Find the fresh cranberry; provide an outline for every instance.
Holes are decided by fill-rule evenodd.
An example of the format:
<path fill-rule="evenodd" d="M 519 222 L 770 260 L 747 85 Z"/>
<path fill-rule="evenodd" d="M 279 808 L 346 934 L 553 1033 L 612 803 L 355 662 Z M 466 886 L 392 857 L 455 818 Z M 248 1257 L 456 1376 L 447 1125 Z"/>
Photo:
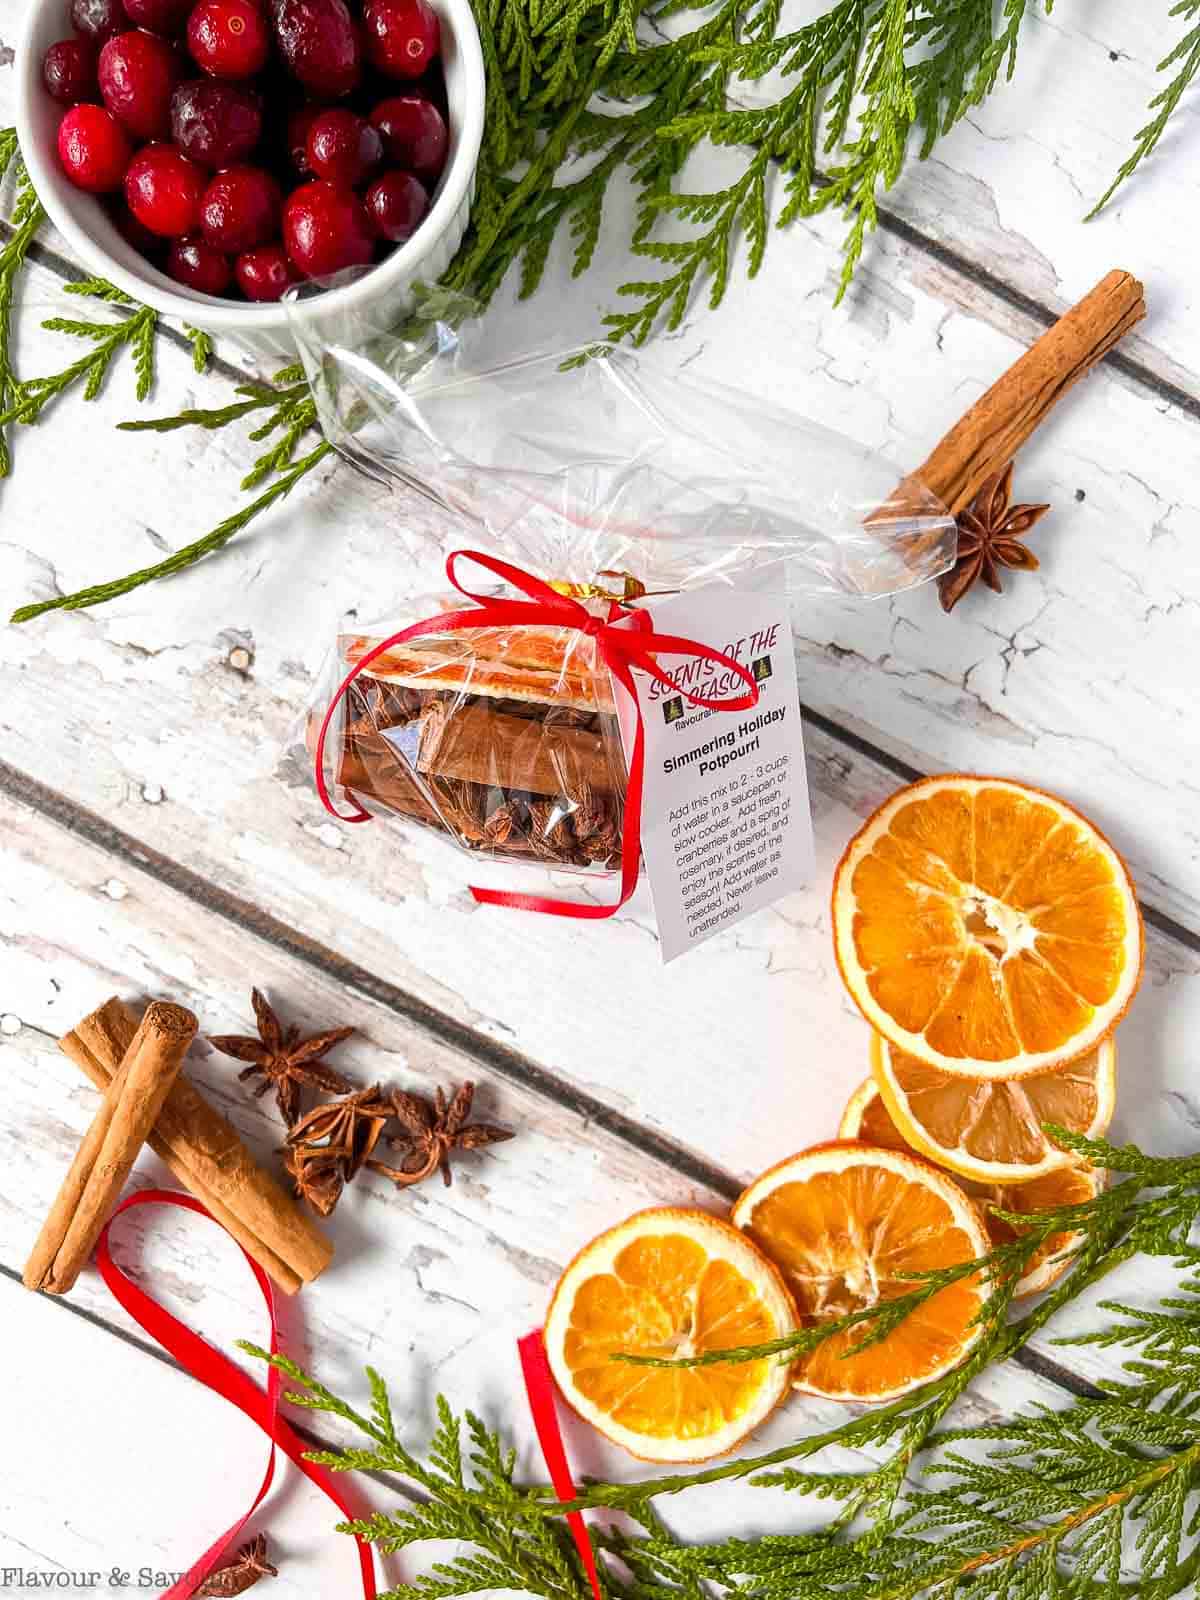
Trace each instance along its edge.
<path fill-rule="evenodd" d="M 428 194 L 419 180 L 410 173 L 396 170 L 385 174 L 368 188 L 365 198 L 366 208 L 378 236 L 394 243 L 402 242 L 411 236 L 424 218 L 429 208 Z"/>
<path fill-rule="evenodd" d="M 166 238 L 178 238 L 195 232 L 199 224 L 200 207 L 206 184 L 205 172 L 172 146 L 165 144 L 151 144 L 142 149 L 133 159 L 125 176 L 125 195 L 128 206 L 136 218 L 155 235 Z"/>
<path fill-rule="evenodd" d="M 379 71 L 392 78 L 413 79 L 420 77 L 440 51 L 440 26 L 437 14 L 425 0 L 366 0 L 363 11 L 365 46 L 369 60 Z"/>
<path fill-rule="evenodd" d="M 133 155 L 133 147 L 125 128 L 106 109 L 90 104 L 82 104 L 67 110 L 59 127 L 57 145 L 60 162 L 69 180 L 79 188 L 98 194 L 114 191 L 120 187 Z"/>
<path fill-rule="evenodd" d="M 296 170 L 303 175 L 311 172 L 308 162 L 307 146 L 309 133 L 313 124 L 322 113 L 322 107 L 307 103 L 296 108 L 290 113 L 287 125 L 287 142 L 289 159 Z"/>
<path fill-rule="evenodd" d="M 194 0 L 124 0 L 124 8 L 130 22 L 139 27 L 155 33 L 167 36 L 176 36 L 182 33 Z"/>
<path fill-rule="evenodd" d="M 169 134 L 171 97 L 180 76 L 181 62 L 177 53 L 168 42 L 157 36 L 143 31 L 129 31 L 109 40 L 101 50 L 98 65 L 99 88 L 105 105 L 136 136 L 146 141 L 164 138 Z"/>
<path fill-rule="evenodd" d="M 92 40 L 97 48 L 109 39 L 126 30 L 129 22 L 120 0 L 71 0 L 71 23 L 76 32 Z"/>
<path fill-rule="evenodd" d="M 187 30 L 188 50 L 205 74 L 218 79 L 239 80 L 254 76 L 265 66 L 270 52 L 270 36 L 266 20 L 252 0 L 202 0 L 190 14 Z"/>
<path fill-rule="evenodd" d="M 255 302 L 278 302 L 287 290 L 300 282 L 300 277 L 291 263 L 284 248 L 278 244 L 271 244 L 240 254 L 235 263 L 236 280 L 246 297 Z"/>
<path fill-rule="evenodd" d="M 347 267 L 368 264 L 373 257 L 374 237 L 367 213 L 360 199 L 351 191 L 322 180 L 316 180 L 296 188 L 285 203 L 283 215 L 284 243 L 291 261 L 300 272 L 310 277 L 327 276 Z"/>
<path fill-rule="evenodd" d="M 203 79 L 182 83 L 173 93 L 170 110 L 172 140 L 189 158 L 214 171 L 239 163 L 254 150 L 261 136 L 263 119 L 262 102 L 256 93 L 240 86 Z"/>
<path fill-rule="evenodd" d="M 85 38 L 77 37 L 56 42 L 48 48 L 43 58 L 42 73 L 44 86 L 52 98 L 63 103 L 72 104 L 97 98 L 96 55 L 94 46 Z"/>
<path fill-rule="evenodd" d="M 432 102 L 420 95 L 406 94 L 391 97 L 383 101 L 371 112 L 370 121 L 382 136 L 387 159 L 425 179 L 436 180 L 444 167 L 448 146 L 448 132 L 445 120 Z"/>
<path fill-rule="evenodd" d="M 318 177 L 352 188 L 366 181 L 382 162 L 383 142 L 379 132 L 362 117 L 347 109 L 332 109 L 322 112 L 311 125 L 307 141 L 307 165 Z"/>
<path fill-rule="evenodd" d="M 312 94 L 323 99 L 338 99 L 351 92 L 360 80 L 362 68 L 359 32 L 344 0 L 271 0 L 273 22 L 279 49 L 291 73 Z"/>
<path fill-rule="evenodd" d="M 166 268 L 168 275 L 183 284 L 207 295 L 222 296 L 228 288 L 231 278 L 230 264 L 225 254 L 200 237 L 189 237 L 173 241 L 167 259 Z"/>
<path fill-rule="evenodd" d="M 208 243 L 217 249 L 236 254 L 266 243 L 278 237 L 280 228 L 281 193 L 277 182 L 263 169 L 251 166 L 239 166 L 218 174 L 207 186 L 201 204 L 201 228 Z"/>

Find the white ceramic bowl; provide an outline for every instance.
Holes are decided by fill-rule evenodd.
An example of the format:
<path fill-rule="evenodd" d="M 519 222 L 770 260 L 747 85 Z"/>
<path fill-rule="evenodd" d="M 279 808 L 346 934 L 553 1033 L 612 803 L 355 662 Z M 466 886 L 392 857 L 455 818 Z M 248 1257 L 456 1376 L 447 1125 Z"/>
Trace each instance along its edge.
<path fill-rule="evenodd" d="M 223 339 L 231 339 L 255 355 L 290 360 L 295 354 L 286 308 L 206 296 L 170 279 L 125 242 L 96 198 L 68 183 L 57 160 L 56 135 L 63 108 L 46 93 L 41 80 L 41 60 L 48 45 L 70 35 L 69 0 L 25 0 L 27 14 L 17 53 L 17 127 L 22 153 L 36 190 L 48 214 L 80 263 L 143 303 Z M 411 308 L 411 288 L 416 281 L 435 282 L 447 268 L 462 240 L 469 216 L 484 117 L 485 85 L 481 47 L 469 0 L 430 0 L 441 19 L 442 52 L 449 112 L 450 154 L 428 215 L 412 238 L 358 280 L 305 301 L 305 322 L 318 336 L 326 319 L 330 328 L 345 327 L 348 314 L 369 310 L 371 320 L 398 318 Z"/>

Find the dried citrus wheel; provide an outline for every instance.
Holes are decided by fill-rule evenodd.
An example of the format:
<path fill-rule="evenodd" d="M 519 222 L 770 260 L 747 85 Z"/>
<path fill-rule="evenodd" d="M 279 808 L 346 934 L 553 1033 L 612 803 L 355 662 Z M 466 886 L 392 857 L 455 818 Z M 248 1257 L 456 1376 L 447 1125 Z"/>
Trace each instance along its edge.
<path fill-rule="evenodd" d="M 1088 1165 L 1076 1165 L 1055 1170 L 1031 1182 L 1013 1186 L 986 1186 L 980 1198 L 985 1210 L 985 1227 L 996 1245 L 1009 1241 L 1020 1230 L 990 1212 L 989 1205 L 995 1205 L 1006 1211 L 1030 1215 L 1036 1212 L 1083 1203 L 1094 1198 L 1104 1185 L 1106 1174 Z M 1064 1232 L 1050 1236 L 1030 1260 L 1013 1294 L 1018 1298 L 1041 1292 L 1057 1281 L 1070 1265 L 1070 1252 L 1081 1239 L 1080 1234 Z"/>
<path fill-rule="evenodd" d="M 591 1242 L 573 1261 L 558 1283 L 545 1324 L 544 1337 L 549 1363 L 562 1393 L 575 1410 L 609 1438 L 644 1460 L 671 1462 L 703 1460 L 731 1449 L 764 1420 L 789 1390 L 789 1366 L 777 1358 L 696 1368 L 647 1368 L 613 1360 L 618 1353 L 674 1358 L 771 1341 L 796 1329 L 795 1308 L 778 1270 L 744 1236 L 727 1223 L 700 1211 L 662 1208 L 642 1212 Z"/>
<path fill-rule="evenodd" d="M 914 1291 L 913 1274 L 952 1266 L 984 1256 L 990 1248 L 978 1212 L 954 1180 L 913 1154 L 837 1141 L 795 1155 L 764 1174 L 744 1192 L 734 1207 L 733 1219 L 781 1269 L 805 1326 L 833 1320 Z M 848 1355 L 869 1330 L 861 1326 L 833 1334 L 795 1364 L 796 1387 L 827 1397 L 850 1400 L 885 1400 L 899 1396 L 957 1366 L 982 1332 L 973 1323 L 987 1288 L 974 1274 L 942 1288 L 918 1306 L 881 1341 Z"/>
<path fill-rule="evenodd" d="M 1008 1079 L 1054 1068 L 1084 1054 L 1112 1031 L 1133 997 L 1143 963 L 1141 923 L 1132 885 L 1120 857 L 1090 823 L 1062 801 L 1013 781 L 953 775 L 924 780 L 900 791 L 879 809 L 847 847 L 836 872 L 833 893 L 835 950 L 844 981 L 868 1020 L 897 1048 L 944 1072 Z"/>
<path fill-rule="evenodd" d="M 1111 1037 L 1079 1059 L 1060 1068 L 1015 1079 L 974 1079 L 937 1070 L 898 1050 L 876 1033 L 871 1044 L 871 1071 L 895 1127 L 910 1147 L 958 1176 L 982 1183 L 1017 1184 L 1033 1181 L 1054 1170 L 1077 1164 L 1074 1155 L 1054 1144 L 1042 1129 L 1049 1121 L 1094 1138 L 1103 1135 L 1112 1120 L 1116 1089 L 1116 1049 Z"/>
<path fill-rule="evenodd" d="M 1085 1202 L 1099 1193 L 1105 1175 L 1085 1164 L 1071 1164 L 1053 1169 L 1032 1180 L 1013 1185 L 983 1184 L 967 1179 L 958 1180 L 966 1193 L 978 1204 L 990 1242 L 997 1246 L 1012 1239 L 1017 1229 L 994 1214 L 991 1207 L 1025 1214 Z M 909 1147 L 895 1124 L 874 1079 L 869 1078 L 862 1083 L 845 1107 L 839 1131 L 840 1138 L 858 1140 L 893 1150 L 908 1151 Z M 1079 1236 L 1065 1233 L 1051 1236 L 1030 1260 L 1013 1294 L 1018 1298 L 1044 1291 L 1060 1277 L 1070 1263 L 1065 1257 Z"/>

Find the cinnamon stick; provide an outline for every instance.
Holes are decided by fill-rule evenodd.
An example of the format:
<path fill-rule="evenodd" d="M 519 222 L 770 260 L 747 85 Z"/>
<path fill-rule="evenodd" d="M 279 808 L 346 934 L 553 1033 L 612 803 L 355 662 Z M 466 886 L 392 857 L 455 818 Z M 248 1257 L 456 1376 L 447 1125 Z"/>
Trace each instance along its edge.
<path fill-rule="evenodd" d="M 450 706 L 434 701 L 422 719 L 416 765 L 419 772 L 464 782 L 549 796 L 576 795 L 587 790 L 609 794 L 619 787 L 608 744 L 602 735 L 579 728 L 494 712 L 485 705 Z"/>
<path fill-rule="evenodd" d="M 292 1294 L 323 1271 L 333 1257 L 333 1245 L 254 1158 L 230 1123 L 204 1099 L 187 1077 L 181 1074 L 171 1089 L 147 1141 L 176 1177 L 286 1293 Z M 137 1026 L 136 1014 L 114 996 L 60 1040 L 60 1048 L 98 1088 L 105 1089 L 113 1078 Z"/>
<path fill-rule="evenodd" d="M 155 1001 L 147 1009 L 44 1226 L 22 1278 L 26 1286 L 59 1295 L 69 1291 L 89 1257 L 129 1175 L 198 1028 L 195 1015 L 181 1006 Z"/>
<path fill-rule="evenodd" d="M 912 477 L 925 486 L 955 515 L 973 499 L 984 482 L 1006 465 L 1056 403 L 1146 314 L 1143 285 L 1128 272 L 1115 270 L 1107 274 L 1079 303 L 1063 315 L 970 409 L 944 437 Z"/>
<path fill-rule="evenodd" d="M 44 1287 L 52 1272 L 55 1260 L 78 1208 L 109 1130 L 114 1112 L 124 1085 L 124 1072 L 122 1068 L 112 1080 L 109 1090 L 81 1143 L 45 1220 L 23 1271 L 22 1280 L 25 1287 L 36 1290 Z"/>

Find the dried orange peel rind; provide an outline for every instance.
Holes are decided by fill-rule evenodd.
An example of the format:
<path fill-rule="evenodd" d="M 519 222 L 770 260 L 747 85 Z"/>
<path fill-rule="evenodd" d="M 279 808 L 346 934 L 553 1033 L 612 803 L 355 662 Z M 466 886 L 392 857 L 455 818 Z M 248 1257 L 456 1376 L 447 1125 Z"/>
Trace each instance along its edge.
<path fill-rule="evenodd" d="M 767 1342 L 796 1330 L 795 1309 L 780 1272 L 746 1237 L 728 1223 L 699 1210 L 662 1208 L 641 1212 L 589 1243 L 564 1272 L 553 1297 L 543 1333 L 549 1364 L 563 1397 L 584 1420 L 639 1459 L 658 1462 L 699 1462 L 730 1451 L 762 1423 L 788 1393 L 791 1373 L 780 1358 L 697 1367 L 650 1368 L 613 1360 L 617 1353 L 675 1358 Z"/>
<path fill-rule="evenodd" d="M 737 1201 L 732 1218 L 780 1268 L 804 1324 L 830 1321 L 914 1291 L 913 1274 L 974 1261 L 988 1254 L 989 1244 L 978 1211 L 954 1180 L 921 1158 L 904 1152 L 838 1140 L 794 1155 L 758 1178 Z M 988 1290 L 978 1275 L 969 1275 L 934 1293 L 879 1342 L 851 1354 L 870 1329 L 857 1326 L 832 1335 L 797 1361 L 793 1370 L 796 1387 L 809 1393 L 846 1401 L 888 1401 L 950 1371 L 962 1361 L 983 1332 L 975 1319 Z"/>
<path fill-rule="evenodd" d="M 1093 1050 L 1123 1016 L 1138 985 L 1143 961 L 1142 925 L 1132 883 L 1121 857 L 1091 823 L 1061 799 L 1011 780 L 953 774 L 923 780 L 900 791 L 879 808 L 849 844 L 835 873 L 832 908 L 835 954 L 848 991 L 873 1027 L 904 1053 L 948 1073 L 1009 1079 L 1056 1068 Z"/>

